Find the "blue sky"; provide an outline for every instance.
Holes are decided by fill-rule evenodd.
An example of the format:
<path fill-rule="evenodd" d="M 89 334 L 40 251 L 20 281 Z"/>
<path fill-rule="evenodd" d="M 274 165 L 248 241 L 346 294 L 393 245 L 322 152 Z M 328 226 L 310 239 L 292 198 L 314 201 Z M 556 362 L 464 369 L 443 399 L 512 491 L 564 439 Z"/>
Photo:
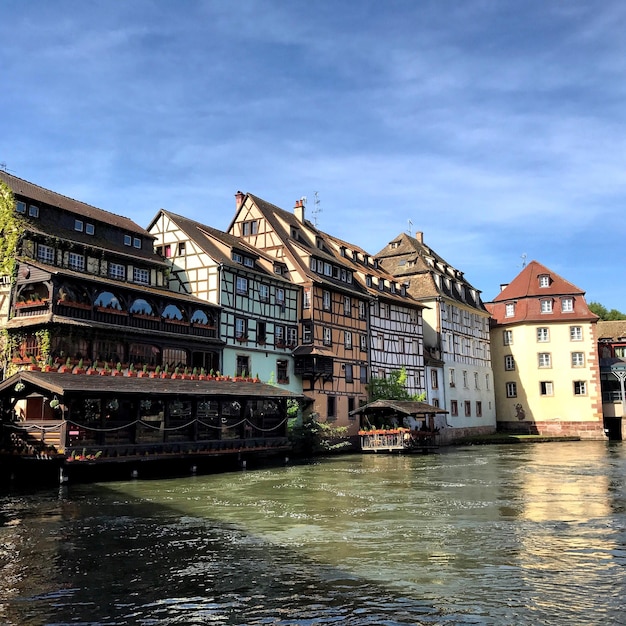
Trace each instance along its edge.
<path fill-rule="evenodd" d="M 13 175 L 124 216 L 145 227 L 161 206 L 225 230 L 234 212 L 236 190 L 251 192 L 289 211 L 299 197 L 307 196 L 307 213 L 324 230 L 375 253 L 402 231 L 424 231 L 424 242 L 455 266 L 490 300 L 522 269 L 524 261 L 537 260 L 587 292 L 587 299 L 626 312 L 623 253 L 626 228 L 626 3 L 619 0 L 513 1 L 495 0 L 205 0 L 57 0 L 0 0 L 0 113 L 0 160 Z"/>

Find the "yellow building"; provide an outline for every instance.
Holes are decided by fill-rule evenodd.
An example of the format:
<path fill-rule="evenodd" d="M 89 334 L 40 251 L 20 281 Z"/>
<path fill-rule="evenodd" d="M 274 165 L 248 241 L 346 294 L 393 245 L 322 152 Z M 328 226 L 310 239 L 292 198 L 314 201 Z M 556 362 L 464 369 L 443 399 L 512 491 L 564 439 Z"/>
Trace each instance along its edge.
<path fill-rule="evenodd" d="M 536 261 L 531 261 L 510 284 L 506 285 L 494 300 L 486 305 L 492 316 L 491 341 L 492 361 L 495 384 L 497 423 L 499 431 L 549 435 L 575 435 L 587 439 L 599 439 L 604 438 L 596 327 L 599 318 L 588 309 L 583 291 Z"/>

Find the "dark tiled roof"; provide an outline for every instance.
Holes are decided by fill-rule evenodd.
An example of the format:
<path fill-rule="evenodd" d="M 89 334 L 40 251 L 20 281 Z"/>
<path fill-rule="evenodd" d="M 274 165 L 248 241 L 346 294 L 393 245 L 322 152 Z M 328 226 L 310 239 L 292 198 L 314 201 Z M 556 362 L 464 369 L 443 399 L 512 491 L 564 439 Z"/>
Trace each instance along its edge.
<path fill-rule="evenodd" d="M 39 202 L 64 209 L 81 217 L 109 224 L 124 230 L 147 237 L 152 237 L 148 232 L 128 218 L 103 210 L 44 188 L 0 170 L 0 180 L 7 184 L 16 196 L 21 196 Z"/>

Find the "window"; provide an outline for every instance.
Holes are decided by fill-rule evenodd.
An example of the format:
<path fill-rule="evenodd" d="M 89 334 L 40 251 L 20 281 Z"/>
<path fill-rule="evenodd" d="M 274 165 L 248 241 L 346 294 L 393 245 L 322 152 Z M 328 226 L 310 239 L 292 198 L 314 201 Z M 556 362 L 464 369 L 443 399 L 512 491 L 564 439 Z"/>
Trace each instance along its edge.
<path fill-rule="evenodd" d="M 540 342 L 548 342 L 549 340 L 549 328 L 545 327 L 539 327 L 541 328 L 537 328 L 537 341 Z"/>
<path fill-rule="evenodd" d="M 121 264 L 113 263 L 109 263 L 108 272 L 110 278 L 121 280 L 125 280 L 125 266 Z"/>
<path fill-rule="evenodd" d="M 584 352 L 572 352 L 571 357 L 572 367 L 583 367 L 585 364 Z"/>
<path fill-rule="evenodd" d="M 452 416 L 458 416 L 458 401 L 456 400 L 451 400 L 450 411 Z"/>
<path fill-rule="evenodd" d="M 281 359 L 276 362 L 277 375 L 277 379 L 278 383 L 285 384 L 289 384 L 288 364 L 288 360 Z"/>
<path fill-rule="evenodd" d="M 287 345 L 290 346 L 295 346 L 297 345 L 297 341 L 298 331 L 297 327 L 287 327 Z"/>
<path fill-rule="evenodd" d="M 431 370 L 431 388 L 434 389 L 438 389 L 438 374 L 437 370 Z"/>
<path fill-rule="evenodd" d="M 513 356 L 511 355 L 507 355 L 506 357 L 505 355 L 505 360 L 504 367 L 506 371 L 511 371 L 515 370 L 515 361 Z"/>
<path fill-rule="evenodd" d="M 467 401 L 469 400 L 465 401 L 464 400 L 464 405 L 465 417 L 471 417 L 471 401 Z"/>
<path fill-rule="evenodd" d="M 540 383 L 540 395 L 543 396 L 553 396 L 553 383 L 551 382 L 543 381 L 541 382 Z"/>
<path fill-rule="evenodd" d="M 331 329 L 328 327 L 324 327 L 323 330 L 323 344 L 326 346 L 331 346 L 332 344 L 332 336 Z"/>
<path fill-rule="evenodd" d="M 133 270 L 133 281 L 140 284 L 149 285 L 149 270 L 135 267 Z"/>
<path fill-rule="evenodd" d="M 243 263 L 243 256 L 240 254 L 236 252 L 233 252 L 232 254 L 232 258 L 234 262 L 241 264 Z"/>
<path fill-rule="evenodd" d="M 584 381 L 574 381 L 574 395 L 579 395 L 577 396 L 586 395 L 587 393 L 586 382 Z"/>
<path fill-rule="evenodd" d="M 546 288 L 550 286 L 550 279 L 549 275 L 539 275 L 539 286 L 542 288 Z"/>
<path fill-rule="evenodd" d="M 283 288 L 277 288 L 275 294 L 275 301 L 277 305 L 283 308 L 285 307 L 285 292 Z"/>
<path fill-rule="evenodd" d="M 308 323 L 303 325 L 303 342 L 304 344 L 308 344 L 312 342 L 313 338 L 313 329 L 312 324 Z"/>
<path fill-rule="evenodd" d="M 129 246 L 133 245 L 132 244 L 132 237 L 129 235 L 124 235 L 124 245 Z"/>
<path fill-rule="evenodd" d="M 26 205 L 25 203 L 21 201 L 17 201 L 16 204 L 16 210 L 18 213 L 25 214 L 26 212 Z"/>
<path fill-rule="evenodd" d="M 179 256 L 184 256 L 186 251 L 186 246 L 185 242 L 179 242 L 178 244 L 178 248 L 177 252 Z M 141 246 L 137 246 L 135 243 L 135 247 L 139 247 Z M 138 242 L 137 238 L 135 241 Z"/>
<path fill-rule="evenodd" d="M 332 267 L 330 263 L 326 262 L 324 264 L 324 275 L 328 276 L 332 276 Z"/>
<path fill-rule="evenodd" d="M 303 295 L 304 298 L 303 303 L 303 308 L 308 310 L 311 306 L 311 288 L 307 286 L 304 290 Z"/>
<path fill-rule="evenodd" d="M 141 248 L 141 239 L 136 237 L 134 238 L 133 239 L 133 247 L 139 249 Z M 183 251 L 184 249 L 184 243 L 180 244 L 179 245 L 179 251 L 182 244 L 183 247 Z"/>
<path fill-rule="evenodd" d="M 360 350 L 364 352 L 368 351 L 367 350 L 367 336 L 362 334 L 359 337 Z"/>
<path fill-rule="evenodd" d="M 468 381 L 468 373 L 467 371 L 463 371 L 462 373 L 463 377 L 463 385 L 465 389 L 469 388 Z"/>
<path fill-rule="evenodd" d="M 323 309 L 327 311 L 330 311 L 331 307 L 331 296 L 329 291 L 324 290 L 323 293 Z"/>
<path fill-rule="evenodd" d="M 367 366 L 361 364 L 360 369 L 360 382 L 364 384 L 368 383 L 367 382 Z"/>
<path fill-rule="evenodd" d="M 236 369 L 235 376 L 248 376 L 250 373 L 250 361 L 248 356 L 237 355 L 236 360 Z"/>
<path fill-rule="evenodd" d="M 513 303 L 506 303 L 505 308 L 505 316 L 508 317 L 513 317 L 515 314 L 515 304 Z"/>
<path fill-rule="evenodd" d="M 564 312 L 573 312 L 573 298 L 562 298 L 561 303 L 561 311 Z"/>
<path fill-rule="evenodd" d="M 327 396 L 327 418 L 334 418 L 336 415 L 336 400 L 335 396 Z"/>
<path fill-rule="evenodd" d="M 352 332 L 350 331 L 345 331 L 344 340 L 344 345 L 345 349 L 347 349 L 351 350 L 352 348 Z"/>
<path fill-rule="evenodd" d="M 266 338 L 267 334 L 266 329 L 266 323 L 261 321 L 257 321 L 256 326 L 256 339 L 257 343 L 262 345 L 266 343 Z"/>
<path fill-rule="evenodd" d="M 490 375 L 487 373 L 485 376 L 485 386 L 486 390 L 489 390 L 490 388 Z"/>
<path fill-rule="evenodd" d="M 553 312 L 553 300 L 551 299 L 544 299 L 540 301 L 540 309 L 542 314 L 548 314 Z"/>
<path fill-rule="evenodd" d="M 235 318 L 235 337 L 238 339 L 243 339 L 247 337 L 247 333 L 246 320 L 242 318 Z"/>
<path fill-rule="evenodd" d="M 79 232 L 83 232 L 84 227 L 83 222 L 82 220 L 76 219 L 75 220 L 74 230 Z"/>
<path fill-rule="evenodd" d="M 37 248 L 37 256 L 38 260 L 44 263 L 53 264 L 55 260 L 55 250 L 51 247 L 43 244 L 39 244 Z"/>
<path fill-rule="evenodd" d="M 351 315 L 351 298 L 348 296 L 344 296 L 344 315 L 350 317 Z"/>
<path fill-rule="evenodd" d="M 453 388 L 455 387 L 455 371 L 454 369 L 450 369 L 449 372 L 449 386 Z"/>
<path fill-rule="evenodd" d="M 551 354 L 549 353 L 538 353 L 538 367 L 543 368 L 547 368 L 551 367 Z"/>
<path fill-rule="evenodd" d="M 270 293 L 268 285 L 261 284 L 258 289 L 259 293 L 259 297 L 261 302 L 268 302 Z"/>
<path fill-rule="evenodd" d="M 504 345 L 509 345 L 513 344 L 513 331 L 511 330 L 504 330 L 503 333 L 503 341 Z"/>
<path fill-rule="evenodd" d="M 30 205 L 29 207 L 29 211 L 28 213 L 30 217 L 38 218 L 39 216 L 39 209 L 38 207 L 34 205 Z"/>
<path fill-rule="evenodd" d="M 353 365 L 351 364 L 345 364 L 345 377 L 346 383 L 352 383 L 354 382 L 353 375 Z"/>
<path fill-rule="evenodd" d="M 476 401 L 476 417 L 482 417 L 482 402 L 480 401 Z"/>
<path fill-rule="evenodd" d="M 398 353 L 400 354 L 404 354 L 406 353 L 405 348 L 405 342 L 404 338 L 400 337 L 398 339 Z"/>
<path fill-rule="evenodd" d="M 507 382 L 506 385 L 506 397 L 509 398 L 513 398 L 517 397 L 517 386 L 515 382 Z"/>
<path fill-rule="evenodd" d="M 251 268 L 254 268 L 255 264 L 254 259 L 250 257 L 244 257 L 243 262 L 244 266 Z"/>
<path fill-rule="evenodd" d="M 242 295 L 248 295 L 248 282 L 247 278 L 238 276 L 236 279 L 236 293 Z"/>
<path fill-rule="evenodd" d="M 371 287 L 372 285 L 372 277 L 371 275 L 367 275 L 366 278 L 366 285 L 367 287 Z"/>
<path fill-rule="evenodd" d="M 85 265 L 85 259 L 84 255 L 70 252 L 68 258 L 68 265 L 70 269 L 77 271 L 84 271 Z"/>
<path fill-rule="evenodd" d="M 582 327 L 578 326 L 573 326 L 571 327 L 570 328 L 570 340 L 573 341 L 582 341 L 583 337 L 582 332 Z"/>
<path fill-rule="evenodd" d="M 366 315 L 366 311 L 365 302 L 360 300 L 358 305 L 359 311 L 359 319 L 365 319 Z"/>
<path fill-rule="evenodd" d="M 86 224 L 85 225 L 85 233 L 88 235 L 94 235 L 95 233 L 95 227 L 93 224 L 89 223 L 88 223 Z"/>
<path fill-rule="evenodd" d="M 474 381 L 475 389 L 478 390 L 479 388 L 479 376 L 478 372 L 474 372 Z"/>
<path fill-rule="evenodd" d="M 384 319 L 388 319 L 389 317 L 389 306 L 385 303 L 380 303 L 380 317 Z"/>
<path fill-rule="evenodd" d="M 274 325 L 274 337 L 275 345 L 279 347 L 284 347 L 285 343 L 285 327 L 281 325 Z"/>

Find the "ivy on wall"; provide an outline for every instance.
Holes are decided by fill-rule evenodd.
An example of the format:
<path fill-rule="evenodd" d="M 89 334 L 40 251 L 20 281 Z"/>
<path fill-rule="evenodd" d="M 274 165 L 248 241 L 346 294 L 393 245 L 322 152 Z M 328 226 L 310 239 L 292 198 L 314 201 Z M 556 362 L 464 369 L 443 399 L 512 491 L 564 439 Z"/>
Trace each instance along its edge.
<path fill-rule="evenodd" d="M 4 183 L 0 180 L 0 275 L 5 275 L 10 276 L 14 280 L 17 266 L 16 259 L 16 255 L 19 243 L 25 231 L 25 225 L 23 220 L 15 210 L 15 200 L 12 190 Z"/>

